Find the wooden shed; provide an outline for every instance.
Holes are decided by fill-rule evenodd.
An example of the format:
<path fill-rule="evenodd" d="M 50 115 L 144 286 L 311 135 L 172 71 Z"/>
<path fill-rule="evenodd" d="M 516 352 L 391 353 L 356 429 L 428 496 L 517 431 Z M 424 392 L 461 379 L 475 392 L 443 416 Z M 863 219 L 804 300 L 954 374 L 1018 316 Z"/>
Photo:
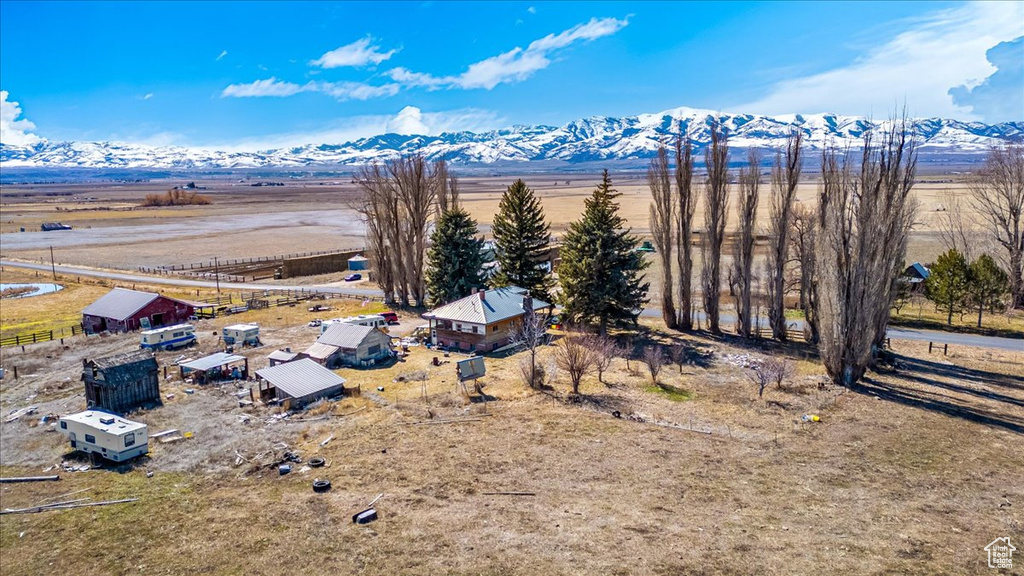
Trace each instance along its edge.
<path fill-rule="evenodd" d="M 96 408 L 119 414 L 123 414 L 140 407 L 160 403 L 159 378 L 159 368 L 156 360 L 150 352 L 143 350 L 138 350 L 130 352 L 91 360 L 83 360 L 83 370 L 82 379 L 84 383 L 87 406 L 91 409 Z"/>
<path fill-rule="evenodd" d="M 259 370 L 255 373 L 260 379 L 260 398 L 264 401 L 276 400 L 289 403 L 290 408 L 299 408 L 319 399 L 344 394 L 345 379 L 314 361 L 307 358 L 302 358 L 294 361 Z"/>
<path fill-rule="evenodd" d="M 391 340 L 389 335 L 377 328 L 343 323 L 335 323 L 330 326 L 302 356 L 313 360 L 329 368 L 344 366 L 370 366 L 386 360 L 392 356 Z"/>

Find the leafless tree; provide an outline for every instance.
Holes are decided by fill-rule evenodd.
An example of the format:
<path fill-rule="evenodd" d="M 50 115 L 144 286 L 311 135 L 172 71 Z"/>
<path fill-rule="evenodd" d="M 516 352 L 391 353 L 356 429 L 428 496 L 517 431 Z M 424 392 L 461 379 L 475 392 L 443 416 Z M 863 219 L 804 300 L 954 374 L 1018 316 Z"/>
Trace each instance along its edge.
<path fill-rule="evenodd" d="M 759 398 L 763 398 L 763 394 L 765 390 L 771 383 L 771 379 L 767 372 L 762 369 L 762 364 L 755 364 L 749 368 L 751 371 L 749 375 L 750 380 L 754 383 L 757 388 Z"/>
<path fill-rule="evenodd" d="M 784 381 L 789 378 L 794 374 L 794 369 L 791 363 L 785 358 L 780 358 L 770 357 L 754 364 L 751 368 L 752 372 L 750 378 L 758 388 L 759 398 L 763 398 L 763 392 L 771 383 L 775 383 L 778 389 L 782 391 Z"/>
<path fill-rule="evenodd" d="M 947 189 L 940 192 L 939 197 L 942 209 L 936 215 L 936 223 L 943 246 L 947 250 L 951 249 L 963 254 L 969 262 L 973 260 L 972 255 L 978 244 L 977 232 L 974 228 L 971 218 L 967 211 L 970 207 L 968 202 L 962 196 L 951 190 Z"/>
<path fill-rule="evenodd" d="M 643 363 L 647 366 L 651 379 L 653 385 L 657 385 L 657 378 L 666 362 L 664 352 L 659 344 L 654 344 L 645 347 L 643 354 Z"/>
<path fill-rule="evenodd" d="M 705 162 L 706 166 L 704 230 L 701 241 L 702 267 L 701 279 L 704 307 L 707 317 L 709 330 L 713 333 L 720 334 L 721 262 L 729 194 L 728 139 L 720 123 L 716 119 L 711 126 L 711 141 L 705 152 Z"/>
<path fill-rule="evenodd" d="M 735 248 L 732 276 L 736 284 L 735 290 L 738 333 L 745 338 L 751 338 L 752 316 L 752 277 L 754 256 L 756 219 L 759 200 L 760 176 L 760 155 L 754 148 L 748 152 L 748 161 L 746 166 L 741 167 L 739 174 L 739 183 L 740 193 L 737 205 L 738 226 L 739 226 Z"/>
<path fill-rule="evenodd" d="M 795 258 L 799 265 L 799 306 L 804 315 L 804 328 L 805 340 L 810 344 L 816 346 L 819 340 L 815 270 L 817 229 L 817 215 L 812 210 L 801 204 L 794 207 L 793 214 L 793 233 L 792 240 Z"/>
<path fill-rule="evenodd" d="M 676 139 L 675 150 L 676 167 L 675 173 L 677 201 L 676 218 L 676 231 L 675 235 L 677 264 L 679 277 L 678 288 L 679 300 L 677 327 L 682 330 L 690 332 L 693 328 L 693 304 L 692 291 L 693 259 L 692 249 L 693 221 L 696 206 L 698 202 L 698 191 L 693 188 L 693 173 L 694 163 L 691 140 L 681 135 Z"/>
<path fill-rule="evenodd" d="M 514 324 L 511 333 L 511 342 L 518 347 L 527 351 L 528 368 L 524 374 L 524 380 L 532 389 L 541 386 L 543 375 L 538 375 L 537 356 L 538 348 L 547 340 L 547 332 L 548 316 L 544 314 L 539 314 L 534 311 L 531 303 L 521 320 Z"/>
<path fill-rule="evenodd" d="M 436 197 L 436 217 L 450 209 L 457 207 L 459 203 L 459 187 L 458 178 L 452 173 L 448 169 L 446 161 L 442 158 L 436 161 L 433 166 L 430 175 L 431 185 L 435 186 L 437 190 Z"/>
<path fill-rule="evenodd" d="M 603 378 L 603 374 L 609 370 L 614 359 L 618 354 L 619 350 L 615 341 L 606 335 L 598 335 L 590 337 L 589 345 L 595 354 L 595 361 L 594 365 L 598 376 L 598 381 L 604 383 Z"/>
<path fill-rule="evenodd" d="M 661 303 L 663 319 L 669 329 L 675 329 L 677 322 L 674 300 L 673 277 L 672 278 L 674 208 L 669 167 L 668 155 L 664 146 L 659 146 L 657 154 L 651 161 L 647 171 L 648 185 L 652 195 L 649 222 L 653 243 L 660 259 L 662 267 L 663 281 Z"/>
<path fill-rule="evenodd" d="M 975 173 L 969 182 L 973 205 L 1000 246 L 1004 247 L 1014 307 L 1024 307 L 1024 144 L 1017 143 L 990 150 L 983 167 Z"/>
<path fill-rule="evenodd" d="M 432 178 L 432 171 L 423 157 L 418 154 L 389 161 L 385 166 L 397 191 L 397 195 L 402 207 L 402 214 L 405 224 L 402 244 L 409 251 L 401 255 L 406 262 L 406 275 L 408 287 L 408 297 L 420 305 L 425 304 L 425 275 L 424 264 L 427 238 L 432 215 L 436 212 L 435 203 L 439 186 Z"/>
<path fill-rule="evenodd" d="M 905 117 L 891 122 L 877 143 L 872 132 L 865 133 L 858 166 L 851 158 L 850 150 L 841 159 L 839 150 L 829 146 L 823 153 L 822 168 L 823 182 L 819 199 L 819 234 L 816 264 L 819 304 L 820 354 L 829 376 L 837 384 L 847 386 L 855 384 L 872 364 L 879 343 L 883 341 L 898 280 L 903 268 L 908 238 L 916 210 L 916 203 L 910 194 L 916 170 L 916 150 L 909 121 Z"/>
<path fill-rule="evenodd" d="M 689 347 L 682 343 L 677 343 L 672 345 L 669 351 L 669 356 L 671 360 L 677 367 L 680 374 L 682 374 L 683 367 L 687 362 L 689 358 L 689 354 L 690 350 Z"/>
<path fill-rule="evenodd" d="M 572 387 L 572 394 L 578 396 L 580 384 L 584 376 L 594 370 L 596 359 L 596 354 L 588 345 L 588 338 L 581 334 L 569 334 L 557 342 L 554 353 L 558 367 L 568 373 Z"/>
<path fill-rule="evenodd" d="M 356 173 L 355 181 L 362 194 L 353 207 L 360 214 L 366 225 L 368 237 L 370 257 L 377 283 L 383 292 L 388 303 L 393 304 L 398 292 L 398 303 L 403 306 L 409 306 L 405 272 L 404 259 L 396 257 L 402 251 L 403 222 L 396 190 L 389 178 L 385 169 L 379 164 L 372 164 L 361 169 Z"/>
<path fill-rule="evenodd" d="M 785 153 L 777 151 L 771 176 L 771 192 L 767 268 L 768 317 L 774 338 L 784 342 L 787 338 L 787 330 L 784 305 L 786 290 L 786 267 L 789 261 L 790 233 L 793 222 L 793 209 L 802 169 L 802 131 L 795 129 L 787 139 Z"/>

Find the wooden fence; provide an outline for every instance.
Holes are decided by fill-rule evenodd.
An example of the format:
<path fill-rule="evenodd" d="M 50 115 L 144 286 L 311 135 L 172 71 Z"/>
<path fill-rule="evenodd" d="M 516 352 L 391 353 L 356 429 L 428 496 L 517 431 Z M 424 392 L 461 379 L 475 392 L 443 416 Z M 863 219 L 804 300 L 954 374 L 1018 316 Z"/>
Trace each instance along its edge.
<path fill-rule="evenodd" d="M 0 347 L 19 346 L 52 341 L 84 334 L 84 331 L 80 325 L 73 325 L 64 327 L 34 332 L 28 333 L 23 333 L 0 339 Z"/>

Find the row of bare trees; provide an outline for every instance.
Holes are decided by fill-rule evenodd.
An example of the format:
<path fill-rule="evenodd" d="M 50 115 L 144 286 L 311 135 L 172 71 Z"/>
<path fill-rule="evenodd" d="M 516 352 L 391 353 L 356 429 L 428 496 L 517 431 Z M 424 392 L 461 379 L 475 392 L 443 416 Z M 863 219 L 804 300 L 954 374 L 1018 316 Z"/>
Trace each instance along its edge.
<path fill-rule="evenodd" d="M 421 305 L 425 302 L 426 290 L 424 263 L 430 225 L 435 217 L 457 203 L 458 195 L 458 180 L 449 171 L 443 159 L 430 163 L 418 154 L 389 160 L 381 164 L 374 163 L 359 170 L 355 178 L 356 183 L 362 193 L 354 208 L 361 216 L 366 227 L 369 253 L 377 284 L 383 292 L 387 303 L 407 307 L 413 304 Z"/>

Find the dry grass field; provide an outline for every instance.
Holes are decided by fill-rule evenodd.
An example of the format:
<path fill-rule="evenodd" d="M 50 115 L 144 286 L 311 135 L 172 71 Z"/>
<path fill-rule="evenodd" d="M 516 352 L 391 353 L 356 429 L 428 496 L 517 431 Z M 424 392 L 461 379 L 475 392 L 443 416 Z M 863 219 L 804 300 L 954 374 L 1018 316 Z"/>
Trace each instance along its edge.
<path fill-rule="evenodd" d="M 1 517 L 0 540 L 5 575 L 68 571 L 79 574 L 136 573 L 276 574 L 286 571 L 319 574 L 558 574 L 633 573 L 780 574 L 829 572 L 847 574 L 977 574 L 986 571 L 983 546 L 996 537 L 1024 538 L 1024 407 L 1020 354 L 954 347 L 949 356 L 928 355 L 924 343 L 895 342 L 898 373 L 872 374 L 862 391 L 824 387 L 820 366 L 802 348 L 749 347 L 737 341 L 692 337 L 684 342 L 709 355 L 707 361 L 665 369 L 658 382 L 686 393 L 665 394 L 634 361 L 617 360 L 603 382 L 587 377 L 581 404 L 568 401 L 566 377 L 556 378 L 550 392 L 529 391 L 515 376 L 521 355 L 489 360 L 484 389 L 490 401 L 467 397 L 456 388 L 453 365 L 431 366 L 434 352 L 416 347 L 405 361 L 381 369 L 340 371 L 364 396 L 313 407 L 293 420 L 267 423 L 275 407 L 237 408 L 231 386 L 202 388 L 189 395 L 176 377 L 163 385 L 165 406 L 137 414 L 152 430 L 175 428 L 194 432 L 194 438 L 169 445 L 153 441 L 150 458 L 126 468 L 63 473 L 59 483 L 3 484 L 0 493 L 3 508 L 27 506 L 68 493 L 99 500 L 138 497 L 132 504 Z M 40 412 L 2 425 L 3 476 L 42 474 L 69 453 L 63 438 L 39 420 L 40 415 L 78 410 L 82 403 L 77 374 L 81 356 L 134 346 L 134 335 L 31 347 L 4 360 L 39 367 L 38 373 L 3 382 L 2 413 L 33 402 Z M 790 356 L 798 371 L 782 390 L 771 388 L 760 401 L 743 365 L 769 354 Z M 265 329 L 266 347 L 247 351 L 255 368 L 272 348 L 311 342 L 316 330 L 283 326 Z M 324 456 L 329 466 L 279 477 L 273 463 L 282 455 L 282 442 L 305 458 Z M 381 492 L 380 520 L 366 526 L 352 525 L 350 517 Z M 330 493 L 314 494 L 309 485 L 315 476 L 332 480 Z M 235 320 L 202 321 L 202 334 Z M 819 414 L 821 422 L 803 423 L 803 414 Z M 490 492 L 527 492 L 532 495 L 495 495 Z M 197 353 L 214 346 L 208 337 Z"/>

